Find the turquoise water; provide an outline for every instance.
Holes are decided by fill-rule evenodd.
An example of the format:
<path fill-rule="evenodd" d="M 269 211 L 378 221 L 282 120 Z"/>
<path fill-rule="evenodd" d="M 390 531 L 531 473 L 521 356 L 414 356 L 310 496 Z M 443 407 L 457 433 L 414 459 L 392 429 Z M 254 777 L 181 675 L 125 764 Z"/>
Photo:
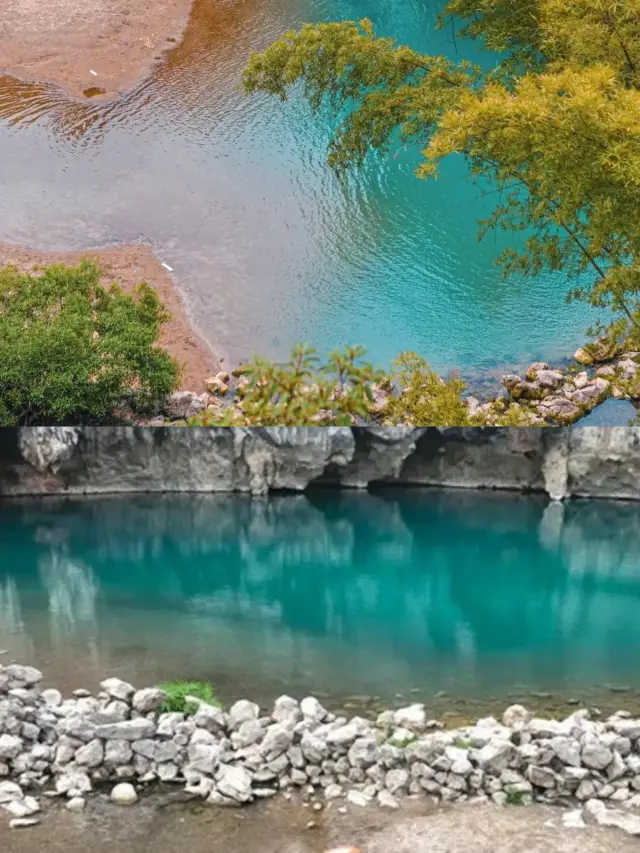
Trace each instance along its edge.
<path fill-rule="evenodd" d="M 143 239 L 152 242 L 160 259 L 172 266 L 192 319 L 214 351 L 235 361 L 258 351 L 281 357 L 295 341 L 310 340 L 323 352 L 343 342 L 363 343 L 377 363 L 386 365 L 400 349 L 415 349 L 439 369 L 462 368 L 466 374 L 513 369 L 533 360 L 565 359 L 581 341 L 592 317 L 584 307 L 564 304 L 565 280 L 552 276 L 503 282 L 492 260 L 505 243 L 499 235 L 478 244 L 476 220 L 489 213 L 496 198 L 467 182 L 462 161 L 447 162 L 438 181 L 426 183 L 414 178 L 417 152 L 394 150 L 385 158 L 373 158 L 345 191 L 326 168 L 325 153 L 333 125 L 327 116 L 313 117 L 296 93 L 286 105 L 263 97 L 246 98 L 237 86 L 250 50 L 263 48 L 290 26 L 305 21 L 370 17 L 382 35 L 392 35 L 422 51 L 477 58 L 474 46 L 454 42 L 450 31 L 434 29 L 441 0 L 197 0 L 185 38 L 141 85 L 112 104 L 70 102 L 60 91 L 0 77 L 0 239 L 56 250 Z"/>
<path fill-rule="evenodd" d="M 226 701 L 244 693 L 265 702 L 284 691 L 298 696 L 314 690 L 340 701 L 350 695 L 376 696 L 381 703 L 421 698 L 434 707 L 464 710 L 518 697 L 533 703 L 532 692 L 607 707 L 640 703 L 640 505 L 592 502 L 550 506 L 543 499 L 429 490 L 398 490 L 379 495 L 329 492 L 255 500 L 245 496 L 138 497 L 68 501 L 46 500 L 3 504 L 0 514 L 0 647 L 12 657 L 41 665 L 50 680 L 68 689 L 93 685 L 110 672 L 140 684 L 176 678 L 210 679 Z"/>

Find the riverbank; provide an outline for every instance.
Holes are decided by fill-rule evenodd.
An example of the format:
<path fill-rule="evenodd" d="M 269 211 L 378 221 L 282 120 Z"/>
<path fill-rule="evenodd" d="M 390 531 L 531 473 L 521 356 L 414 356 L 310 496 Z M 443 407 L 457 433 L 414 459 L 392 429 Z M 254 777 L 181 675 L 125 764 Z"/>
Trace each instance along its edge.
<path fill-rule="evenodd" d="M 100 89 L 105 97 L 115 97 L 130 88 L 150 71 L 156 61 L 180 39 L 186 25 L 192 0 L 47 0 L 46 4 L 31 0 L 5 0 L 2 11 L 1 58 L 0 72 L 26 80 L 50 83 L 65 89 L 74 97 L 84 97 L 87 90 Z"/>
<path fill-rule="evenodd" d="M 267 710 L 244 698 L 233 703 L 228 710 L 194 696 L 177 703 L 177 692 L 155 687 L 139 689 L 115 676 L 102 681 L 97 695 L 81 688 L 65 699 L 57 688 L 41 689 L 43 674 L 33 667 L 15 663 L 0 667 L 0 699 L 3 713 L 0 740 L 0 806 L 8 813 L 10 829 L 36 827 L 44 818 L 40 797 L 58 798 L 72 814 L 83 813 L 98 792 L 106 792 L 114 805 L 132 805 L 159 783 L 181 785 L 183 800 L 204 801 L 204 806 L 235 807 L 272 799 L 307 803 L 307 832 L 320 827 L 316 814 L 331 810 L 341 815 L 364 810 L 399 810 L 421 801 L 431 813 L 440 802 L 503 807 L 539 803 L 572 808 L 559 817 L 566 828 L 583 827 L 584 819 L 640 836 L 640 722 L 623 710 L 600 722 L 597 709 L 580 709 L 562 721 L 533 718 L 523 705 L 507 707 L 501 721 L 489 717 L 448 731 L 420 703 L 380 713 L 375 720 L 336 716 L 311 696 L 299 701 L 284 694 Z"/>
<path fill-rule="evenodd" d="M 106 286 L 113 282 L 118 282 L 127 293 L 144 280 L 152 286 L 170 313 L 170 319 L 162 329 L 159 343 L 184 367 L 179 388 L 199 393 L 206 391 L 206 380 L 220 369 L 219 364 L 213 354 L 193 329 L 188 319 L 181 299 L 169 273 L 156 258 L 150 246 L 142 243 L 71 252 L 38 251 L 0 242 L 0 268 L 9 265 L 14 265 L 24 272 L 31 272 L 34 266 L 45 266 L 53 264 L 77 265 L 84 258 L 95 260 L 104 270 L 103 282 Z"/>

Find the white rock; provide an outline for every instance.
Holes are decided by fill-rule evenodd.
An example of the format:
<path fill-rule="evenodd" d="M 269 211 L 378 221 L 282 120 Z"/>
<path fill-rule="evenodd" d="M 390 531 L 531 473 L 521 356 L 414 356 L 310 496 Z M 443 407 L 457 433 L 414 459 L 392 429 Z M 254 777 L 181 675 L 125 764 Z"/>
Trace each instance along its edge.
<path fill-rule="evenodd" d="M 276 722 L 296 722 L 301 718 L 302 714 L 300 707 L 296 699 L 286 695 L 278 697 L 275 701 L 272 715 L 272 719 Z"/>
<path fill-rule="evenodd" d="M 586 825 L 582 817 L 582 813 L 580 809 L 567 811 L 562 813 L 562 823 L 565 828 L 585 828 Z"/>
<path fill-rule="evenodd" d="M 496 773 L 500 773 L 508 767 L 516 752 L 514 745 L 509 741 L 499 739 L 495 739 L 483 747 L 477 754 L 479 763 L 482 769 L 486 771 L 492 771 Z"/>
<path fill-rule="evenodd" d="M 556 784 L 556 780 L 555 773 L 550 768 L 542 766 L 530 765 L 529 766 L 526 771 L 527 777 L 532 784 L 538 787 L 549 789 L 554 788 Z"/>
<path fill-rule="evenodd" d="M 243 722 L 252 719 L 258 719 L 260 710 L 258 705 L 247 700 L 241 699 L 234 703 L 229 710 L 229 727 L 233 730 L 238 729 Z"/>
<path fill-rule="evenodd" d="M 212 775 L 216 770 L 221 752 L 221 746 L 218 744 L 192 743 L 188 747 L 188 760 L 190 769 L 207 775 Z"/>
<path fill-rule="evenodd" d="M 103 680 L 100 684 L 103 691 L 113 698 L 127 702 L 132 698 L 135 692 L 135 688 L 130 684 L 118 678 L 113 677 Z"/>
<path fill-rule="evenodd" d="M 407 770 L 403 769 L 392 769 L 386 773 L 384 782 L 385 786 L 389 793 L 394 794 L 405 789 L 409 782 L 409 774 Z"/>
<path fill-rule="evenodd" d="M 56 791 L 60 794 L 67 794 L 71 791 L 82 793 L 90 792 L 92 788 L 90 777 L 84 771 L 71 768 L 56 778 L 55 785 Z"/>
<path fill-rule="evenodd" d="M 610 764 L 613 759 L 613 753 L 607 746 L 595 740 L 586 742 L 582 749 L 581 757 L 583 764 L 587 767 L 598 770 L 604 770 Z"/>
<path fill-rule="evenodd" d="M 107 739 L 135 741 L 147 738 L 152 738 L 155 734 L 156 728 L 155 723 L 151 720 L 143 718 L 139 718 L 132 720 L 126 720 L 121 722 L 99 725 L 95 727 L 95 733 L 98 738 Z"/>
<path fill-rule="evenodd" d="M 374 738 L 358 737 L 351 746 L 348 753 L 348 760 L 353 767 L 359 767 L 363 768 L 375 764 L 378 756 L 378 744 Z"/>
<path fill-rule="evenodd" d="M 133 708 L 140 713 L 144 714 L 158 710 L 167 699 L 167 695 L 165 691 L 157 687 L 152 687 L 139 690 L 134 693 L 132 701 Z"/>
<path fill-rule="evenodd" d="M 609 826 L 616 827 L 631 835 L 640 836 L 640 817 L 629 813 L 614 809 L 609 809 L 601 802 L 597 800 L 590 800 L 583 806 L 583 813 L 585 817 L 591 817 L 599 826 Z"/>
<path fill-rule="evenodd" d="M 75 761 L 80 766 L 86 766 L 92 768 L 98 767 L 102 764 L 104 757 L 104 750 L 102 743 L 99 739 L 94 739 L 87 744 L 79 748 L 75 754 Z"/>
<path fill-rule="evenodd" d="M 517 730 L 522 728 L 530 721 L 530 713 L 525 707 L 519 704 L 515 704 L 508 707 L 503 714 L 503 724 L 508 728 Z"/>
<path fill-rule="evenodd" d="M 86 803 L 85 797 L 77 796 L 68 800 L 66 807 L 69 811 L 75 812 L 79 812 L 84 810 Z"/>
<path fill-rule="evenodd" d="M 200 701 L 196 712 L 192 718 L 193 723 L 198 727 L 216 734 L 224 732 L 226 725 L 226 718 L 222 709 L 204 702 Z M 250 719 L 255 722 L 255 717 Z"/>
<path fill-rule="evenodd" d="M 15 799 L 1 805 L 2 808 L 7 811 L 14 817 L 23 818 L 32 816 L 40 811 L 40 806 L 37 800 L 31 796 L 27 796 L 22 799 Z"/>
<path fill-rule="evenodd" d="M 238 803 L 244 803 L 249 802 L 252 798 L 252 777 L 250 773 L 242 767 L 223 764 L 220 765 L 216 774 L 216 784 L 218 791 L 221 795 L 230 799 Z"/>
<path fill-rule="evenodd" d="M 52 688 L 42 690 L 40 697 L 45 704 L 49 707 L 57 707 L 61 705 L 63 700 L 62 694 L 59 690 Z"/>
<path fill-rule="evenodd" d="M 40 671 L 33 667 L 16 664 L 11 664 L 3 668 L 2 673 L 11 682 L 11 688 L 20 687 L 30 687 L 36 684 L 42 680 L 44 676 Z"/>
<path fill-rule="evenodd" d="M 361 733 L 361 727 L 353 721 L 330 731 L 327 736 L 327 744 L 346 747 L 351 745 Z"/>
<path fill-rule="evenodd" d="M 329 746 L 326 741 L 319 737 L 305 732 L 302 737 L 300 744 L 305 759 L 312 764 L 319 764 L 329 756 Z"/>
<path fill-rule="evenodd" d="M 311 696 L 303 698 L 300 704 L 300 709 L 304 718 L 317 722 L 321 722 L 325 720 L 328 714 L 327 711 L 315 697 Z"/>
<path fill-rule="evenodd" d="M 324 790 L 324 794 L 326 799 L 330 800 L 335 799 L 342 797 L 344 792 L 342 786 L 335 784 L 329 784 Z"/>
<path fill-rule="evenodd" d="M 394 722 L 396 726 L 402 727 L 414 732 L 423 732 L 426 728 L 426 712 L 423 704 L 417 703 L 407 707 L 399 709 L 394 712 Z"/>
<path fill-rule="evenodd" d="M 284 725 L 279 723 L 275 723 L 267 728 L 265 736 L 261 746 L 261 751 L 267 761 L 271 761 L 286 751 L 293 742 L 293 730 Z"/>
<path fill-rule="evenodd" d="M 138 795 L 134 787 L 129 783 L 119 783 L 112 788 L 110 796 L 111 801 L 118 805 L 122 805 L 124 806 L 134 804 L 138 799 Z"/>
<path fill-rule="evenodd" d="M 11 734 L 2 734 L 0 737 L 0 759 L 7 759 L 11 760 L 16 758 L 23 750 L 23 742 L 21 738 Z"/>
<path fill-rule="evenodd" d="M 114 767 L 126 765 L 132 760 L 132 748 L 130 742 L 123 740 L 110 740 L 106 742 L 104 752 L 104 764 L 110 767 Z"/>
<path fill-rule="evenodd" d="M 372 800 L 368 797 L 361 791 L 354 789 L 350 789 L 347 794 L 347 802 L 353 805 L 360 807 L 365 807 L 369 805 Z"/>
<path fill-rule="evenodd" d="M 8 803 L 14 800 L 21 800 L 23 797 L 23 792 L 21 788 L 16 782 L 6 780 L 8 781 L 0 781 L 0 804 Z"/>
<path fill-rule="evenodd" d="M 34 826 L 40 824 L 40 818 L 31 817 L 29 818 L 15 818 L 9 821 L 9 826 L 11 829 L 26 828 Z"/>
<path fill-rule="evenodd" d="M 551 748 L 563 763 L 570 766 L 579 767 L 581 763 L 580 746 L 578 742 L 571 738 L 557 736 L 552 738 L 549 743 Z"/>
<path fill-rule="evenodd" d="M 397 809 L 399 808 L 399 804 L 397 800 L 393 797 L 391 793 L 385 789 L 383 789 L 377 793 L 377 801 L 379 805 L 384 808 Z"/>

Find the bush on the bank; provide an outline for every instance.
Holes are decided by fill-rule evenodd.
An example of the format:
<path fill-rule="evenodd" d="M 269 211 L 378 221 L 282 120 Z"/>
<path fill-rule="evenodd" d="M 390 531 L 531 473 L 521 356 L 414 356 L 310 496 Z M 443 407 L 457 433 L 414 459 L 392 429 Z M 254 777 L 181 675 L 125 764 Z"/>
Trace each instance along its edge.
<path fill-rule="evenodd" d="M 465 386 L 464 380 L 455 375 L 446 380 L 430 369 L 426 361 L 416 353 L 401 353 L 394 363 L 397 373 L 393 379 L 403 391 L 397 396 L 389 398 L 382 412 L 383 422 L 387 425 L 409 425 L 454 426 L 466 425 L 469 421 L 468 409 L 462 396 Z"/>
<path fill-rule="evenodd" d="M 190 420 L 189 425 L 245 425 L 250 426 L 349 425 L 358 420 L 368 421 L 373 401 L 371 385 L 384 380 L 384 374 L 362 359 L 365 351 L 362 347 L 346 347 L 334 351 L 323 365 L 314 349 L 305 345 L 294 347 L 290 360 L 285 363 L 272 362 L 258 357 L 241 369 L 242 384 L 240 388 L 241 410 L 228 409 L 223 413 L 207 412 Z"/>
<path fill-rule="evenodd" d="M 220 707 L 211 684 L 204 682 L 173 681 L 162 684 L 160 688 L 167 694 L 167 698 L 160 708 L 160 712 L 168 712 L 191 713 L 198 709 L 195 704 L 188 701 L 188 697 L 199 699 L 208 704 Z"/>
<path fill-rule="evenodd" d="M 101 270 L 95 263 L 86 261 L 75 267 L 56 265 L 43 268 L 40 275 L 22 274 L 14 266 L 0 270 L 0 426 L 38 423 L 102 423 L 114 420 L 114 409 L 125 403 L 141 409 L 155 406 L 176 388 L 179 375 L 178 363 L 157 344 L 161 326 L 169 317 L 152 288 L 143 282 L 132 295 L 126 294 L 115 284 L 107 288 L 100 284 Z"/>

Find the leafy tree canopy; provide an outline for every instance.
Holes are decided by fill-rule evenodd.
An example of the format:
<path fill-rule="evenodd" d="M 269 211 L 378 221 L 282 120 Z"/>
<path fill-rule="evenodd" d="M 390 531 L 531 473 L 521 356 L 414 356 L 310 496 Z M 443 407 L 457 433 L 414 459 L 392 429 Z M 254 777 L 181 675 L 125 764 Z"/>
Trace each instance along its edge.
<path fill-rule="evenodd" d="M 340 119 L 327 156 L 339 176 L 360 165 L 371 151 L 386 152 L 393 140 L 416 145 L 423 151 L 418 177 L 436 177 L 441 159 L 455 153 L 466 157 L 472 177 L 493 180 L 500 202 L 480 230 L 499 229 L 521 233 L 520 248 L 504 252 L 498 259 L 505 274 L 515 271 L 533 276 L 543 270 L 562 271 L 574 282 L 569 296 L 614 311 L 606 334 L 640 349 L 640 0 L 449 0 L 439 23 L 454 19 L 462 33 L 502 53 L 490 72 L 470 63 L 418 53 L 389 39 L 377 37 L 370 21 L 311 24 L 285 34 L 262 54 L 253 54 L 243 76 L 246 92 L 263 91 L 284 98 L 297 83 L 314 109 L 331 108 Z"/>
<path fill-rule="evenodd" d="M 37 423 L 65 423 L 108 422 L 113 420 L 115 407 L 127 402 L 141 408 L 156 405 L 175 389 L 180 368 L 167 352 L 157 345 L 160 328 L 168 317 L 154 290 L 142 283 L 132 295 L 125 294 L 116 284 L 106 288 L 100 284 L 101 270 L 94 262 L 83 262 L 78 267 L 48 266 L 38 275 L 21 274 L 14 266 L 0 270 L 0 426 Z"/>

